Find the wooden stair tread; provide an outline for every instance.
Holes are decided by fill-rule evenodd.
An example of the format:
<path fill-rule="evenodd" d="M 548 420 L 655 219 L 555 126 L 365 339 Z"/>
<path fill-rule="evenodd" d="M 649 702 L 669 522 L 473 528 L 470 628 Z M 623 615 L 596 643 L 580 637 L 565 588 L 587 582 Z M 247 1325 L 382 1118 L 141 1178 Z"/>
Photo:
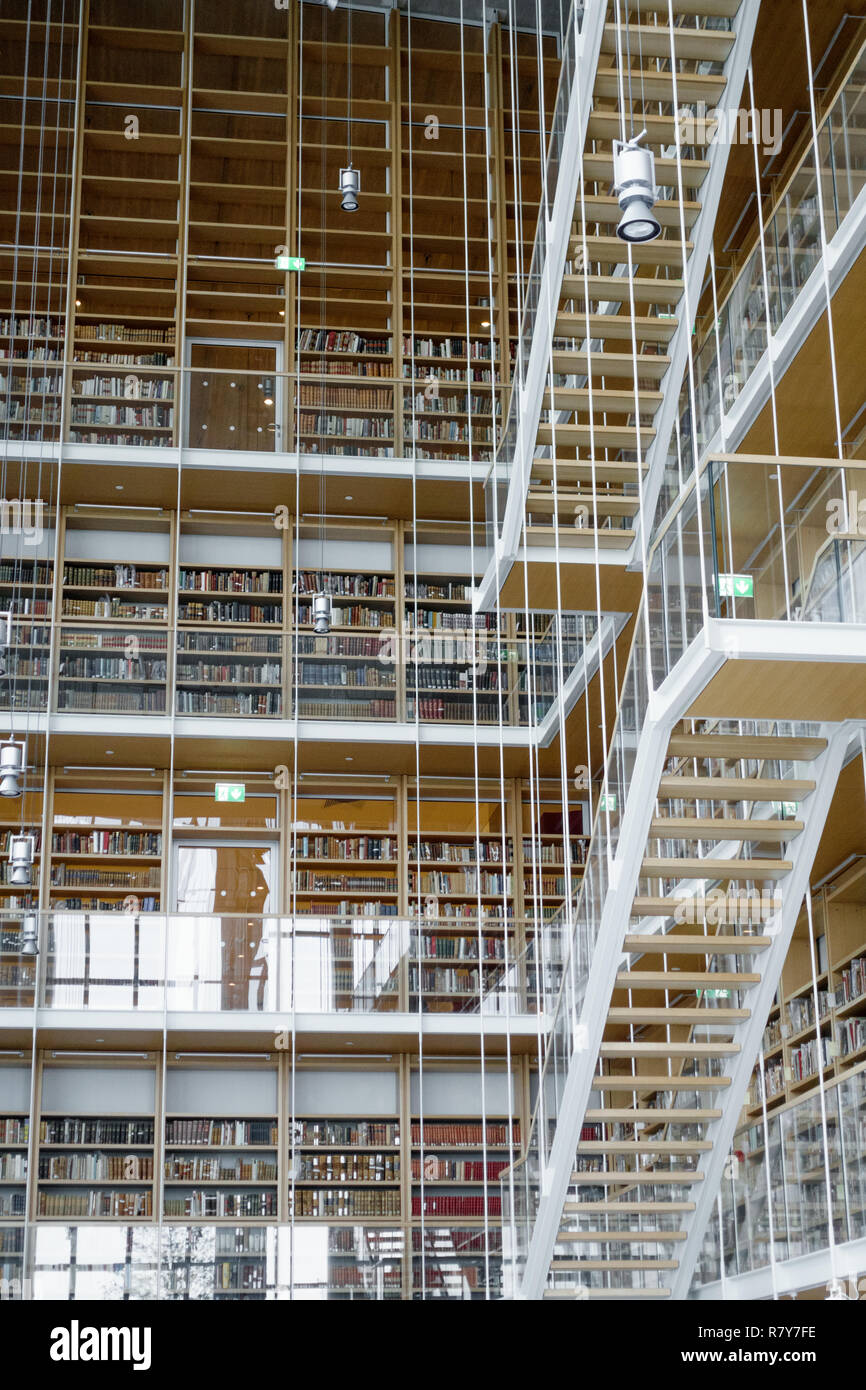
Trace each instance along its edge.
<path fill-rule="evenodd" d="M 591 392 L 589 387 L 557 387 L 552 391 L 546 389 L 543 395 L 542 404 L 544 409 L 550 409 L 552 399 L 557 409 L 576 408 L 589 408 L 591 397 L 594 409 L 600 410 L 633 412 L 635 404 L 635 394 L 633 389 L 593 388 Z M 645 409 L 649 405 L 658 406 L 663 402 L 662 392 L 638 389 L 638 404 Z"/>
<path fill-rule="evenodd" d="M 683 1058 L 709 1056 L 736 1055 L 742 1050 L 740 1044 L 732 1042 L 706 1043 L 698 1043 L 690 1041 L 685 1043 L 671 1043 L 664 1040 L 654 1042 L 602 1042 L 598 1055 L 605 1058 L 658 1057 Z"/>
<path fill-rule="evenodd" d="M 615 988 L 657 988 L 688 987 L 711 988 L 715 985 L 736 986 L 758 984 L 762 977 L 758 972 L 717 972 L 685 970 L 660 971 L 648 970 L 644 971 L 621 971 L 616 974 Z"/>
<path fill-rule="evenodd" d="M 700 777 L 683 775 L 665 775 L 660 779 L 659 798 L 739 801 L 794 800 L 811 794 L 815 788 L 814 781 L 802 779 Z"/>
<path fill-rule="evenodd" d="M 611 1006 L 607 1015 L 609 1024 L 622 1023 L 649 1024 L 717 1024 L 743 1020 L 750 1017 L 751 1011 L 747 1009 L 724 1007 L 663 1007 Z"/>
<path fill-rule="evenodd" d="M 721 1109 L 700 1107 L 691 1109 L 654 1109 L 636 1110 L 632 1108 L 589 1110 L 585 1111 L 585 1122 L 617 1122 L 630 1123 L 638 1121 L 645 1123 L 669 1123 L 690 1124 L 700 1121 L 721 1118 L 722 1113 Z"/>
<path fill-rule="evenodd" d="M 597 1186 L 620 1185 L 633 1186 L 637 1185 L 688 1186 L 704 1180 L 704 1174 L 699 1171 L 693 1172 L 672 1172 L 657 1173 L 651 1170 L 641 1171 L 636 1170 L 627 1172 L 613 1172 L 607 1171 L 571 1173 L 570 1185 L 586 1185 Z"/>
<path fill-rule="evenodd" d="M 642 24 L 636 24 L 632 21 L 629 25 L 630 50 L 634 53 L 641 52 L 643 56 L 671 59 L 671 32 L 674 40 L 674 53 L 677 59 L 687 59 L 709 61 L 725 61 L 735 41 L 735 34 L 728 30 L 721 30 L 676 26 L 671 30 L 668 24 L 654 26 Z M 617 28 L 615 24 L 606 23 L 603 30 L 601 53 L 617 54 L 619 50 Z M 666 6 L 661 10 L 666 16 Z"/>
<path fill-rule="evenodd" d="M 606 1213 L 634 1214 L 689 1212 L 696 1210 L 696 1203 L 687 1201 L 631 1201 L 621 1202 L 614 1199 L 588 1202 L 579 1202 L 567 1201 L 564 1205 L 564 1212 L 577 1214 Z"/>
<path fill-rule="evenodd" d="M 560 1229 L 557 1236 L 557 1241 L 576 1243 L 582 1242 L 595 1243 L 609 1243 L 632 1244 L 636 1243 L 659 1244 L 681 1241 L 687 1238 L 687 1233 L 679 1231 L 650 1231 L 628 1230 L 623 1231 L 591 1230 L 568 1231 Z"/>
<path fill-rule="evenodd" d="M 765 936 L 757 937 L 682 935 L 671 933 L 657 933 L 644 935 L 630 934 L 625 937 L 623 950 L 630 954 L 665 954 L 669 955 L 684 954 L 713 955 L 718 954 L 744 954 L 765 950 L 771 945 L 771 939 Z"/>
<path fill-rule="evenodd" d="M 631 355 L 600 351 L 592 353 L 591 373 L 594 380 L 604 376 L 632 380 L 634 375 Z M 551 356 L 553 371 L 560 374 L 590 375 L 588 355 L 585 349 L 568 349 L 553 347 Z M 664 354 L 639 354 L 639 375 L 659 382 L 664 377 L 670 364 L 670 359 Z"/>
<path fill-rule="evenodd" d="M 811 761 L 826 750 L 827 739 L 801 737 L 721 734 L 706 733 L 702 734 L 679 734 L 671 736 L 669 743 L 669 752 L 672 756 L 695 757 L 717 757 L 737 760 L 745 758 L 754 759 L 764 758 L 797 761 Z"/>
<path fill-rule="evenodd" d="M 588 290 L 590 297 L 600 301 L 620 302 L 631 305 L 631 287 L 634 286 L 634 299 L 636 303 L 654 303 L 677 304 L 683 293 L 683 281 L 679 279 L 658 279 L 645 276 L 611 276 L 592 274 L 585 276 L 578 272 L 564 274 L 561 283 L 561 298 L 584 298 Z M 584 156 L 584 166 L 588 159 L 599 158 L 596 156 Z M 607 161 L 612 168 L 612 156 L 607 156 Z"/>
<path fill-rule="evenodd" d="M 673 879 L 729 879 L 781 878 L 790 873 L 793 866 L 791 861 L 785 860 L 754 858 L 749 859 L 681 858 L 652 856 L 643 859 L 641 873 L 650 877 L 663 877 Z"/>
<path fill-rule="evenodd" d="M 602 1141 L 580 1140 L 577 1146 L 578 1152 L 609 1153 L 650 1152 L 664 1154 L 691 1153 L 709 1151 L 713 1148 L 712 1142 L 707 1140 L 606 1140 Z"/>
<path fill-rule="evenodd" d="M 588 1258 L 580 1261 L 561 1258 L 554 1258 L 551 1262 L 551 1270 L 633 1270 L 657 1269 L 662 1270 L 674 1270 L 678 1268 L 678 1262 L 674 1260 L 660 1259 L 656 1260 L 644 1259 L 614 1259 Z"/>
<path fill-rule="evenodd" d="M 761 842 L 783 842 L 793 838 L 802 832 L 804 825 L 803 821 L 772 819 L 693 817 L 658 817 L 651 820 L 650 835 L 665 838 L 713 839 Z"/>
<path fill-rule="evenodd" d="M 731 1078 L 726 1076 L 718 1077 L 675 1075 L 628 1074 L 618 1075 L 593 1076 L 591 1089 L 606 1091 L 635 1091 L 682 1090 L 687 1091 L 728 1089 L 731 1083 Z"/>
<path fill-rule="evenodd" d="M 544 1289 L 542 1298 L 554 1301 L 594 1301 L 628 1299 L 669 1299 L 672 1291 L 667 1288 L 648 1288 L 600 1289 L 583 1287 L 580 1291 L 569 1289 Z"/>

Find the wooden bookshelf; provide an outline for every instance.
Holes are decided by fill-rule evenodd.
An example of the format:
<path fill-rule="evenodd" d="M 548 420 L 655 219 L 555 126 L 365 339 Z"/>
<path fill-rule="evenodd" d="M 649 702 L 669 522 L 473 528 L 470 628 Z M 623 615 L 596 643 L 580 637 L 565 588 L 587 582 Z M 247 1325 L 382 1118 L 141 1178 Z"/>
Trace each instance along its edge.
<path fill-rule="evenodd" d="M 40 1123 L 35 1215 L 42 1221 L 120 1221 L 131 1223 L 153 1220 L 155 1167 L 154 1124 L 152 1116 L 140 1115 L 111 1116 L 93 1115 L 59 1116 L 44 1111 Z"/>
<path fill-rule="evenodd" d="M 47 891 L 50 895 L 48 907 L 71 911 L 158 912 L 164 902 L 164 843 L 163 780 L 140 778 L 138 787 L 133 773 L 114 776 L 115 786 L 84 789 L 87 774 L 54 778 L 50 864 Z"/>
<path fill-rule="evenodd" d="M 9 1223 L 23 1222 L 26 1217 L 26 1198 L 29 1131 L 29 1119 L 25 1111 L 0 1114 L 0 1224 L 0 1270 L 11 1269 L 3 1276 L 9 1278 L 20 1277 L 20 1257 L 23 1253 L 23 1248 L 8 1227 Z"/>
<path fill-rule="evenodd" d="M 860 859 L 840 877 L 813 896 L 813 917 L 820 968 L 817 982 L 819 1015 L 816 1022 L 807 919 L 802 913 L 784 965 L 780 987 L 764 1032 L 762 1048 L 767 1089 L 767 1109 L 772 1112 L 817 1089 L 820 1071 L 825 1083 L 843 1076 L 866 1059 L 866 909 L 863 905 L 866 868 Z M 756 1067 L 750 1086 L 744 1115 L 753 1120 L 763 1113 L 759 1071 Z"/>

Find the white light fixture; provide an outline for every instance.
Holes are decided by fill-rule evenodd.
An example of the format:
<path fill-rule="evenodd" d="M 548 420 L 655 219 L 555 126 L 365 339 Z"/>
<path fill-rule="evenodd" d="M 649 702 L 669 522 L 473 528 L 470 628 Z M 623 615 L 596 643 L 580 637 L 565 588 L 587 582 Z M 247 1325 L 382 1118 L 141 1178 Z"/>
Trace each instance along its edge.
<path fill-rule="evenodd" d="M 330 596 L 323 592 L 316 595 L 313 602 L 314 630 L 317 635 L 326 635 L 330 632 L 331 616 L 331 607 Z"/>
<path fill-rule="evenodd" d="M 360 192 L 360 172 L 350 164 L 345 168 L 341 168 L 339 174 L 339 188 L 341 195 L 341 207 L 343 211 L 354 212 L 358 210 L 358 196 Z"/>
<path fill-rule="evenodd" d="M 274 403 L 274 383 L 272 378 L 266 378 L 263 384 L 264 398 L 264 404 L 271 407 Z"/>
<path fill-rule="evenodd" d="M 19 886 L 29 886 L 32 881 L 32 869 L 35 850 L 35 836 L 20 834 L 11 837 L 9 858 L 10 870 L 9 880 L 11 884 Z"/>
<path fill-rule="evenodd" d="M 662 229 L 653 212 L 656 195 L 653 153 L 638 143 L 647 134 L 645 130 L 627 142 L 614 141 L 614 185 L 622 215 L 615 232 L 621 240 L 632 243 L 642 243 L 656 239 Z"/>
<path fill-rule="evenodd" d="M 339 0 L 322 0 L 322 3 L 326 4 L 329 10 L 334 11 L 337 7 Z"/>
<path fill-rule="evenodd" d="M 0 795 L 7 797 L 17 797 L 21 795 L 20 779 L 25 767 L 25 746 L 23 742 L 9 740 L 0 744 Z"/>
<path fill-rule="evenodd" d="M 35 957 L 38 953 L 38 917 L 34 914 L 27 914 L 23 919 L 21 928 L 20 941 L 20 955 L 28 957 Z"/>

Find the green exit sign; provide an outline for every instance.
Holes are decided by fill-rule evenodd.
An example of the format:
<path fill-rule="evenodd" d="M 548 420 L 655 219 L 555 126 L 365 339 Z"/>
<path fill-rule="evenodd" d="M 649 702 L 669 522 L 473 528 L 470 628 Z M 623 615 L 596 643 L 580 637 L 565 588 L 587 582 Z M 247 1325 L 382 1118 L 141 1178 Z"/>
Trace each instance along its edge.
<path fill-rule="evenodd" d="M 306 261 L 304 257 L 291 256 L 285 255 L 277 255 L 275 264 L 278 270 L 293 271 L 301 272 L 305 270 L 306 266 Z"/>
<path fill-rule="evenodd" d="M 216 783 L 215 786 L 215 801 L 220 802 L 245 802 L 245 784 Z"/>
<path fill-rule="evenodd" d="M 720 597 L 729 597 L 754 598 L 754 581 L 752 576 L 748 575 L 726 574 L 720 574 L 717 578 L 718 592 Z"/>
<path fill-rule="evenodd" d="M 599 808 L 601 811 L 616 812 L 617 808 L 617 795 L 612 793 L 601 795 L 599 802 Z"/>

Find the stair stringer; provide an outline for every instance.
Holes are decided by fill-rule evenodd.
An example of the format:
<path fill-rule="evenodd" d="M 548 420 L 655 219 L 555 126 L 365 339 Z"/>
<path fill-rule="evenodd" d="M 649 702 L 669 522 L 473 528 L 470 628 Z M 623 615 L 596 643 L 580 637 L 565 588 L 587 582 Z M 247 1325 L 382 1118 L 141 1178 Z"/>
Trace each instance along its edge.
<path fill-rule="evenodd" d="M 635 761 L 588 976 L 579 1020 L 572 1019 L 572 1037 L 578 1023 L 584 1030 L 585 1046 L 572 1053 L 556 1119 L 556 1127 L 548 1161 L 541 1176 L 541 1193 L 517 1298 L 542 1299 L 565 1204 L 581 1130 L 591 1093 L 596 1061 L 606 1024 L 609 1002 L 630 919 L 671 732 L 724 661 L 722 654 L 712 649 L 701 636 L 696 638 L 675 671 L 650 699 L 648 712 L 638 739 Z"/>
<path fill-rule="evenodd" d="M 805 827 L 787 848 L 794 867 L 781 883 L 782 905 L 771 928 L 762 928 L 763 934 L 772 936 L 772 944 L 760 957 L 761 982 L 747 993 L 750 1017 L 737 1028 L 737 1041 L 742 1048 L 722 1074 L 731 1077 L 731 1086 L 719 1092 L 721 1118 L 709 1123 L 706 1136 L 713 1143 L 695 1199 L 695 1209 L 683 1223 L 689 1235 L 677 1252 L 679 1264 L 671 1283 L 671 1300 L 686 1300 L 707 1225 L 715 1203 L 749 1083 L 760 1049 L 765 1026 L 804 898 L 808 890 L 811 871 L 854 727 L 847 724 L 824 726 L 821 734 L 829 739 L 827 748 L 811 766 L 816 787 L 800 808 Z"/>

